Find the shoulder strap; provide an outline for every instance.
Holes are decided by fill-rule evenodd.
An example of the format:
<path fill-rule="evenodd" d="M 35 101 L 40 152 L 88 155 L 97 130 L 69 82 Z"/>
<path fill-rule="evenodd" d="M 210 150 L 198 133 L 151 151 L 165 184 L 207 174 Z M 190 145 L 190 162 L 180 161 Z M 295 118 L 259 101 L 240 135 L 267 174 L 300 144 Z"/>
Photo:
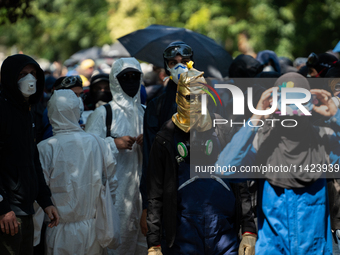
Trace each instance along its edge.
<path fill-rule="evenodd" d="M 104 106 L 106 110 L 106 137 L 107 137 L 111 136 L 111 132 L 112 116 L 112 109 L 110 105 L 111 104 L 105 104 Z"/>

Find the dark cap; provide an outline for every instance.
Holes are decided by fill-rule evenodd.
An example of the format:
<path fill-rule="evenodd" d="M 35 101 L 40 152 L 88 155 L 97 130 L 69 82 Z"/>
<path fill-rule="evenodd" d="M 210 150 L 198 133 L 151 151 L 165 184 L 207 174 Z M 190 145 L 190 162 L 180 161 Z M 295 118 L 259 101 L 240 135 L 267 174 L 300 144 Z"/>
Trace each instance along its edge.
<path fill-rule="evenodd" d="M 105 73 L 101 73 L 97 74 L 91 77 L 90 84 L 90 86 L 99 82 L 104 81 L 109 82 L 109 74 Z"/>
<path fill-rule="evenodd" d="M 135 68 L 130 67 L 128 68 L 127 68 L 121 71 L 117 76 L 117 79 L 120 75 L 121 76 L 126 73 L 130 72 L 134 72 L 143 73 L 141 71 Z"/>

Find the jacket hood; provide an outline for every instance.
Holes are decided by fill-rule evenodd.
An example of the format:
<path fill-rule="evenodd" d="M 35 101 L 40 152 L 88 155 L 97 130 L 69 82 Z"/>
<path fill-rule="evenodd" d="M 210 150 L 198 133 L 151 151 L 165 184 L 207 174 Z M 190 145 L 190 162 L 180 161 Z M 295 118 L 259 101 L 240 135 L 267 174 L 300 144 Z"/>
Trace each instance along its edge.
<path fill-rule="evenodd" d="M 270 60 L 273 62 L 275 71 L 281 74 L 281 69 L 279 59 L 276 54 L 276 53 L 270 50 L 266 50 L 259 52 L 256 59 L 257 60 L 263 65 L 269 64 Z"/>
<path fill-rule="evenodd" d="M 260 62 L 253 58 L 252 56 L 248 55 L 241 54 L 235 58 L 232 62 L 229 68 L 229 77 L 232 78 L 243 78 L 254 77 L 263 70 L 263 67 Z"/>
<path fill-rule="evenodd" d="M 80 131 L 82 130 L 78 122 L 80 118 L 80 103 L 79 99 L 72 90 L 67 89 L 65 90 L 57 90 L 53 92 L 53 94 L 47 104 L 48 116 L 53 129 L 53 133 L 54 135 L 61 132 L 65 132 Z"/>
<path fill-rule="evenodd" d="M 141 68 L 139 62 L 134 58 L 122 58 L 115 61 L 112 67 L 109 77 L 110 84 L 110 88 L 114 102 L 121 106 L 126 106 L 130 105 L 134 103 L 139 103 L 140 105 L 140 87 L 142 83 L 143 76 Z M 133 98 L 127 95 L 123 90 L 117 78 L 117 75 L 124 70 L 129 68 L 138 69 L 141 73 L 140 83 L 139 88 L 137 93 Z"/>
<path fill-rule="evenodd" d="M 45 80 L 44 77 L 44 73 L 37 62 L 32 58 L 26 55 L 22 54 L 17 54 L 8 57 L 5 59 L 1 67 L 1 80 L 3 91 L 6 95 L 10 97 L 18 103 L 24 102 L 24 97 L 19 89 L 18 84 L 18 80 L 19 74 L 24 67 L 30 64 L 34 65 L 37 70 L 37 88 L 36 93 L 29 97 L 29 103 L 34 104 L 38 103 L 41 98 L 43 94 Z"/>

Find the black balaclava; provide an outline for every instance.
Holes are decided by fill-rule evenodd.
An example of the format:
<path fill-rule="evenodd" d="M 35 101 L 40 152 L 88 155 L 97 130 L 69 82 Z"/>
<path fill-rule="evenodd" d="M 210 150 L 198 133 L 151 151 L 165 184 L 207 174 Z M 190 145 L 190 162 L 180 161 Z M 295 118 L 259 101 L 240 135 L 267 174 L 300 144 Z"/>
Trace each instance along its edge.
<path fill-rule="evenodd" d="M 117 75 L 116 77 L 123 91 L 129 96 L 133 98 L 138 92 L 138 91 L 140 87 L 140 81 L 141 73 L 138 69 L 132 68 L 126 68 Z M 134 73 L 131 75 L 127 74 L 130 72 Z"/>
<path fill-rule="evenodd" d="M 328 164 L 328 159 L 325 140 L 320 135 L 310 122 L 308 116 L 279 116 L 274 113 L 275 119 L 295 119 L 298 123 L 296 127 L 284 127 L 278 123 L 273 127 L 267 123 L 258 131 L 257 136 L 258 151 L 256 156 L 257 164 L 276 166 L 282 165 L 287 166 L 291 165 L 296 166 L 310 166 L 313 164 Z M 272 185 L 288 189 L 306 187 L 318 179 L 323 174 L 320 172 L 307 172 L 303 171 L 279 172 L 272 172 L 268 171 L 265 175 L 266 180 Z M 308 80 L 299 74 L 291 72 L 283 75 L 277 79 L 275 86 L 290 82 L 297 88 L 303 88 L 309 90 L 310 86 Z"/>

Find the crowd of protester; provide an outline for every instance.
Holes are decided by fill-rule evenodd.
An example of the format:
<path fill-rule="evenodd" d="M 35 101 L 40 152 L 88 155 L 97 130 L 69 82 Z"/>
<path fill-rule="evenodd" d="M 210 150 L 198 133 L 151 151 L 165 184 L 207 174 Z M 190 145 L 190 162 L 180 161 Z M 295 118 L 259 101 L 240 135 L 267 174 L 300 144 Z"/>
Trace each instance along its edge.
<path fill-rule="evenodd" d="M 201 175 L 192 176 L 192 165 L 231 165 L 239 169 L 243 166 L 307 166 L 316 165 L 339 166 L 340 154 L 340 63 L 338 54 L 331 51 L 292 59 L 277 56 L 275 52 L 266 50 L 257 53 L 257 57 L 241 54 L 234 58 L 229 69 L 229 75 L 222 80 L 206 77 L 203 72 L 195 69 L 195 53 L 186 42 L 174 41 L 163 52 L 164 67 L 153 67 L 152 71 L 144 73 L 139 62 L 134 57 L 116 59 L 109 70 L 98 67 L 95 60 L 88 59 L 43 70 L 32 57 L 22 54 L 8 56 L 1 65 L 0 107 L 0 254 L 81 254 L 149 255 L 174 254 L 247 254 L 340 254 L 340 178 L 326 176 L 321 173 L 292 172 L 284 177 L 270 172 L 259 178 L 237 174 L 226 177 L 219 171 L 204 179 Z M 284 88 L 299 88 L 307 90 L 314 96 L 304 106 L 313 116 L 307 116 L 293 106 L 287 105 L 289 116 L 288 128 L 278 125 L 269 125 L 263 116 L 251 110 L 246 102 L 251 87 L 253 109 L 264 111 L 272 107 L 275 96 L 280 96 Z M 101 193 L 106 180 L 115 212 L 116 234 L 112 239 L 118 246 L 103 245 L 96 232 L 96 224 Z M 244 96 L 244 115 L 234 115 L 235 100 L 230 90 L 218 89 L 218 84 L 230 84 L 237 87 Z M 276 110 L 266 118 L 284 121 L 279 102 Z M 214 125 L 216 119 L 237 123 L 249 120 L 250 125 Z M 202 115 L 203 96 L 208 92 L 214 99 L 208 101 L 208 111 Z M 217 91 L 221 101 L 220 105 L 213 102 L 217 97 L 211 93 Z M 266 123 L 259 128 L 253 128 L 260 123 Z"/>

